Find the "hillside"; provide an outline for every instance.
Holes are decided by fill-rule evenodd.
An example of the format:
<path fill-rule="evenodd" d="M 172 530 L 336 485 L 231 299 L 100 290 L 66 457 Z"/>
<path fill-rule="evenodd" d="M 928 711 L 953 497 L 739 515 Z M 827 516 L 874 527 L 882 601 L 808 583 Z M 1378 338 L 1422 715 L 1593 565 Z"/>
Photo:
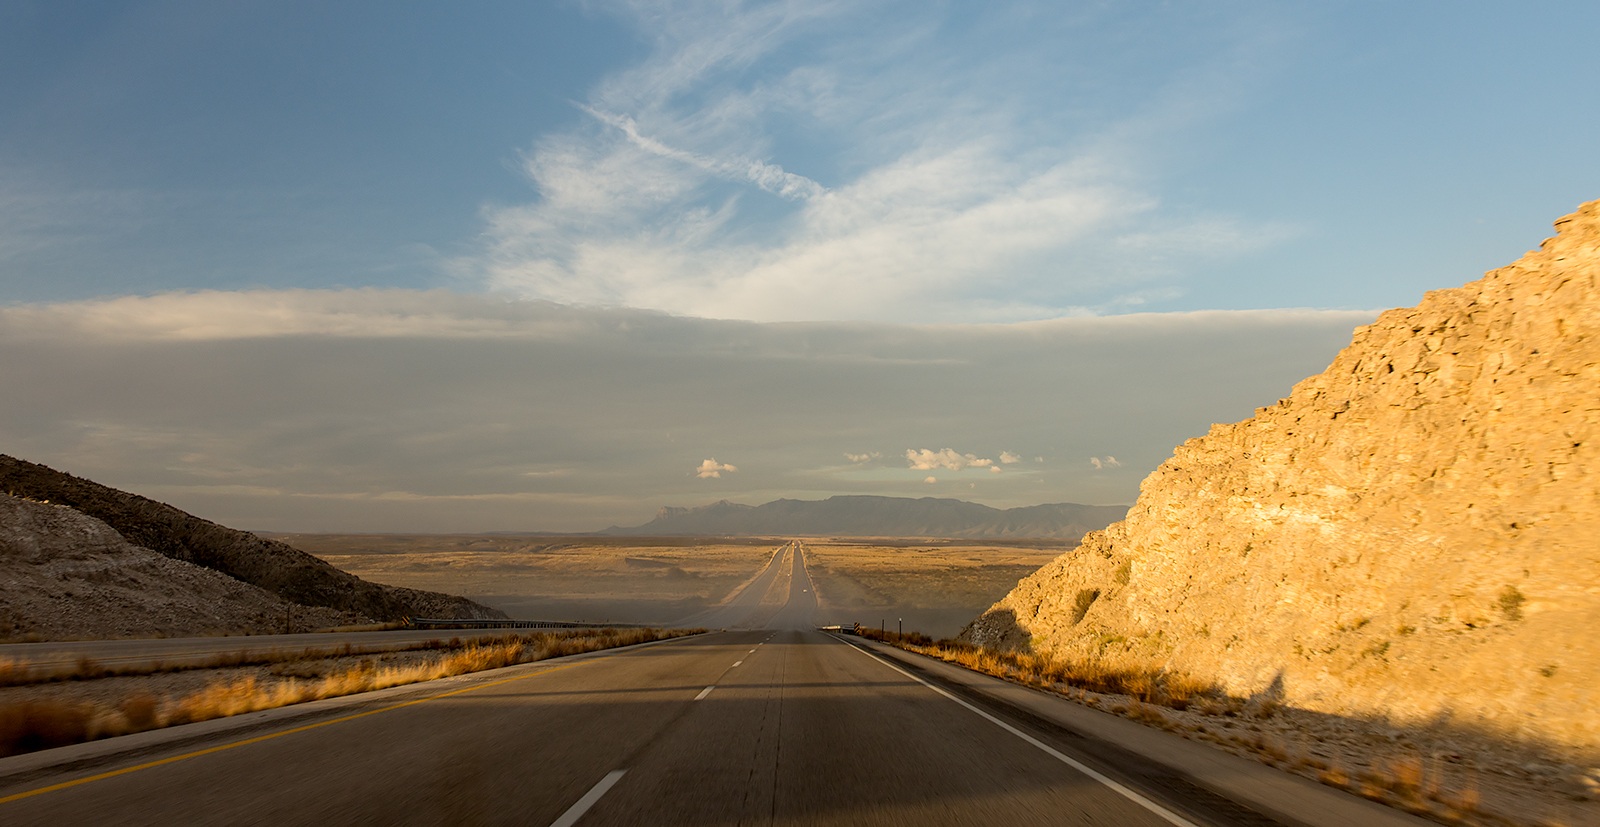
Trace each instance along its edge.
<path fill-rule="evenodd" d="M 1092 530 L 1104 528 L 1127 512 L 1123 506 L 1094 506 L 1065 503 L 1001 509 L 958 500 L 927 497 L 918 499 L 872 496 L 837 496 L 819 501 L 781 499 L 755 507 L 723 501 L 696 508 L 663 507 L 653 521 L 637 527 L 610 527 L 601 534 L 644 536 L 797 535 L 808 536 L 993 538 L 1077 538 Z"/>
<path fill-rule="evenodd" d="M 0 639 L 89 639 L 308 631 L 360 621 L 358 616 L 322 607 L 292 606 L 275 595 L 212 570 L 186 563 L 132 545 L 107 524 L 70 508 L 0 495 Z"/>
<path fill-rule="evenodd" d="M 218 525 L 155 501 L 5 455 L 0 455 L 0 493 L 67 506 L 105 523 L 133 545 L 187 563 L 210 569 L 296 604 L 325 607 L 388 622 L 408 616 L 457 618 L 504 617 L 502 613 L 461 597 L 367 582 L 285 544 Z"/>
<path fill-rule="evenodd" d="M 1215 425 L 1205 437 L 1188 440 L 1144 484 L 1125 521 L 1086 536 L 1080 546 L 1025 580 L 962 633 L 972 641 L 1169 667 L 1220 681 L 1235 693 L 1266 693 L 1308 710 L 1391 721 L 1398 726 L 1442 725 L 1592 753 L 1600 746 L 1600 546 L 1595 533 L 1600 484 L 1600 201 L 1556 222 L 1559 234 L 1519 261 L 1459 288 L 1429 292 L 1416 308 L 1391 310 L 1363 329 L 1325 372 L 1298 383 L 1288 397 L 1237 424 Z"/>

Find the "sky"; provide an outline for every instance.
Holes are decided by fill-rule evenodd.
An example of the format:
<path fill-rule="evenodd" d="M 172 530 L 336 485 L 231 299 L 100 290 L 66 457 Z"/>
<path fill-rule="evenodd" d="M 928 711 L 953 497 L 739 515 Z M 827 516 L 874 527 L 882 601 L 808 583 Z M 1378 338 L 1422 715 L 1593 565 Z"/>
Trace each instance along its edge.
<path fill-rule="evenodd" d="M 1003 507 L 1049 502 L 1126 503 L 1176 444 L 1272 403 L 1328 364 L 1358 324 L 1512 261 L 1550 234 L 1550 222 L 1600 194 L 1600 91 L 1589 79 L 1600 7 L 1427 2 L 950 3 L 928 2 L 12 2 L 0 8 L 0 450 L 169 502 L 229 526 L 279 531 L 580 531 L 646 522 L 660 506 L 857 494 L 956 497 Z"/>

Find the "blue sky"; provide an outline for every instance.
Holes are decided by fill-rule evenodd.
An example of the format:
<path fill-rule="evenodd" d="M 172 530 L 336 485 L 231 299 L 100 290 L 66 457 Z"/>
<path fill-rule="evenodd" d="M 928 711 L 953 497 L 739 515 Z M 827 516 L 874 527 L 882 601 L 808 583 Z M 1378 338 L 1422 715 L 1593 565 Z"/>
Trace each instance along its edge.
<path fill-rule="evenodd" d="M 375 498 L 424 497 L 438 514 L 406 529 L 582 528 L 584 521 L 642 521 L 656 505 L 850 492 L 962 495 L 1000 505 L 1070 500 L 1123 503 L 1178 439 L 1241 416 L 1320 368 L 1371 313 L 1514 261 L 1578 203 L 1600 197 L 1600 97 L 1588 78 L 1600 9 L 1486 3 L 443 3 L 10 2 L 0 9 L 0 333 L 11 349 L 80 331 L 58 370 L 10 377 L 31 391 L 0 410 L 2 449 L 273 528 L 382 528 L 401 516 L 372 509 Z M 458 408 L 364 442 L 339 429 L 392 410 L 347 397 L 265 354 L 300 345 L 336 360 L 328 370 L 383 374 L 396 351 L 436 365 L 488 328 L 544 363 L 555 338 L 504 331 L 565 315 L 567 373 L 538 376 L 555 396 L 597 392 L 578 363 L 625 384 L 664 340 L 596 336 L 593 330 L 668 314 L 654 333 L 688 356 L 671 366 L 680 380 L 645 399 L 616 386 L 599 395 L 641 409 L 637 418 L 578 435 L 583 423 L 549 420 L 500 447 L 529 469 L 468 485 L 473 466 L 415 446 L 451 432 Z M 871 329 L 876 343 L 917 340 L 949 362 L 964 325 L 986 325 L 995 352 L 1038 367 L 1032 392 L 1024 381 L 1003 401 L 1035 409 L 1003 435 L 978 405 L 957 403 L 939 426 L 900 427 L 931 400 L 807 359 Z M 320 422 L 300 424 L 351 450 L 335 471 L 310 459 L 282 468 L 241 448 L 285 428 L 283 414 L 223 416 L 237 392 L 220 384 L 167 397 L 170 409 L 88 379 L 116 353 L 143 346 L 199 358 L 299 395 Z M 797 395 L 832 400 L 779 435 L 741 385 L 704 394 L 716 352 L 731 340 L 765 341 Z M 1183 340 L 1221 355 L 1250 344 L 1283 352 L 1256 370 L 1214 366 L 1227 398 L 1161 400 L 1152 379 L 1160 343 Z M 1134 428 L 1115 402 L 1083 407 L 1067 423 L 1042 413 L 1063 391 L 1046 365 L 1097 364 L 1098 398 L 1145 400 L 1166 418 Z M 993 342 L 1043 342 L 1035 323 L 1115 338 L 1114 325 L 1071 321 L 1140 314 L 1146 354 L 1078 342 L 1066 351 L 1012 351 Z M 521 409 L 504 373 L 415 371 L 508 412 Z M 600 447 L 651 430 L 649 407 L 720 425 L 685 447 L 661 441 Z M 949 449 L 993 464 L 940 469 L 954 487 L 929 484 L 904 452 Z M 851 443 L 839 421 L 853 405 L 877 411 Z M 449 497 L 467 495 L 514 503 L 470 517 Z M 845 453 L 882 455 L 878 470 L 832 466 Z M 688 473 L 712 456 L 740 469 L 717 477 Z M 560 485 L 527 489 L 529 477 L 560 465 Z M 348 472 L 321 512 L 303 504 Z M 548 493 L 594 505 L 529 505 Z M 1027 463 L 1000 463 L 1001 452 L 1049 456 Z M 976 374 L 940 377 L 954 395 Z"/>

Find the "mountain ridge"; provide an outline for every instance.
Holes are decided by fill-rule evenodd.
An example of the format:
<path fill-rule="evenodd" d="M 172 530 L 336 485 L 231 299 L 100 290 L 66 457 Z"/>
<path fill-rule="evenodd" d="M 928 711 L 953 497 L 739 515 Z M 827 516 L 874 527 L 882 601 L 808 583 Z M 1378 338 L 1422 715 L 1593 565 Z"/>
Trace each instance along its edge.
<path fill-rule="evenodd" d="M 1087 532 L 1106 527 L 1126 513 L 1126 506 L 1100 506 L 1069 503 L 1054 503 L 1003 509 L 951 498 L 907 498 L 870 495 L 839 495 L 822 500 L 777 499 L 757 506 L 723 500 L 697 507 L 665 506 L 650 523 L 633 527 L 613 526 L 596 533 L 604 535 L 677 536 L 777 535 L 972 538 L 1032 538 L 1077 539 Z"/>

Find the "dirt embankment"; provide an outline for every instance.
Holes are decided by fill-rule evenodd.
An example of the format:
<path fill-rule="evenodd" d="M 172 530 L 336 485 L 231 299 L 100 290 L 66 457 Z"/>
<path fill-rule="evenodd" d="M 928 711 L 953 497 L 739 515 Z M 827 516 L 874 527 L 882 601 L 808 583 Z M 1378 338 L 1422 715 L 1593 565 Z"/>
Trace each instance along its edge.
<path fill-rule="evenodd" d="M 283 543 L 221 526 L 152 500 L 5 455 L 0 455 L 0 493 L 67 506 L 105 523 L 134 545 L 186 563 L 209 569 L 264 590 L 295 604 L 324 607 L 386 622 L 408 616 L 454 618 L 499 618 L 505 614 L 461 597 L 367 582 Z"/>
<path fill-rule="evenodd" d="M 1217 682 L 1233 694 L 1273 698 L 1294 707 L 1410 728 L 1440 728 L 1550 748 L 1579 763 L 1600 754 L 1600 548 L 1594 529 L 1600 518 L 1600 201 L 1556 222 L 1559 234 L 1519 261 L 1462 287 L 1430 292 L 1417 307 L 1389 311 L 1362 329 L 1326 372 L 1298 383 L 1290 396 L 1241 423 L 1214 426 L 1207 436 L 1189 440 L 1142 484 L 1141 496 L 1124 521 L 1085 537 L 1082 545 L 1025 580 L 962 633 L 969 642 L 1046 651 L 1065 658 L 1147 663 Z"/>

